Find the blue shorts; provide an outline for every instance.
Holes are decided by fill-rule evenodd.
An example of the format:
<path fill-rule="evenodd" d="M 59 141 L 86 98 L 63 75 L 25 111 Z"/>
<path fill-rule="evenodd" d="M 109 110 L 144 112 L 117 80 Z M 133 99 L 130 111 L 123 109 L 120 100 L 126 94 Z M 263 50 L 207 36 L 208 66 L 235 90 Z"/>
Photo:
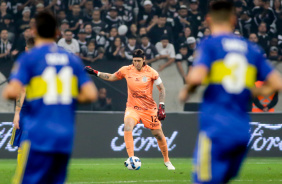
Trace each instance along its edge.
<path fill-rule="evenodd" d="M 11 138 L 10 143 L 12 146 L 16 146 L 19 147 L 21 142 L 23 139 L 22 140 L 23 128 L 23 119 L 25 115 L 24 111 L 21 111 L 20 114 L 20 118 L 19 123 L 20 129 L 13 128 L 12 134 Z"/>
<path fill-rule="evenodd" d="M 199 135 L 196 147 L 193 158 L 193 177 L 194 183 L 201 184 L 215 184 L 226 183 L 232 178 L 236 176 L 245 157 L 247 152 L 247 147 L 248 139 L 236 141 L 227 140 L 221 137 L 216 137 L 211 138 L 207 136 L 206 132 L 202 131 Z"/>
<path fill-rule="evenodd" d="M 13 179 L 13 184 L 21 183 L 24 184 L 64 184 L 67 172 L 67 166 L 70 158 L 70 154 L 60 153 L 49 153 L 30 149 L 30 141 L 23 141 L 21 145 L 23 152 L 22 164 L 18 165 L 17 170 L 16 168 L 16 173 Z"/>

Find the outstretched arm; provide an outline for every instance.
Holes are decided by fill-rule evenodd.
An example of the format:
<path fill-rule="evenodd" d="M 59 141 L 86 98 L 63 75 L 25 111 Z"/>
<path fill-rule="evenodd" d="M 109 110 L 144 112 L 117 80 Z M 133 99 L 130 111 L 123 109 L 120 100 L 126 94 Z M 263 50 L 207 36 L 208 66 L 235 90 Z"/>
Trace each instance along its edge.
<path fill-rule="evenodd" d="M 163 84 L 164 83 L 159 83 L 161 84 L 157 85 L 157 87 L 159 91 L 159 101 L 160 105 L 162 102 L 164 105 L 165 99 L 165 88 Z"/>
<path fill-rule="evenodd" d="M 91 68 L 90 66 L 86 66 L 85 69 L 86 72 L 90 74 L 100 78 L 107 81 L 116 81 L 121 79 L 117 78 L 115 74 L 106 73 L 102 72 L 100 72 Z"/>

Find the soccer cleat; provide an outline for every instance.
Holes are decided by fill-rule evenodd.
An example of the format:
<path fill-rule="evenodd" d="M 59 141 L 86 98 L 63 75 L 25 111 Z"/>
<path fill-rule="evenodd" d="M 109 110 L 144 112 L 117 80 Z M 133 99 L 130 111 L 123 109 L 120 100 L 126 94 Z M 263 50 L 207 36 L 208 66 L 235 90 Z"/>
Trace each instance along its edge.
<path fill-rule="evenodd" d="M 175 168 L 170 161 L 168 162 L 166 162 L 164 163 L 168 170 L 175 170 Z"/>

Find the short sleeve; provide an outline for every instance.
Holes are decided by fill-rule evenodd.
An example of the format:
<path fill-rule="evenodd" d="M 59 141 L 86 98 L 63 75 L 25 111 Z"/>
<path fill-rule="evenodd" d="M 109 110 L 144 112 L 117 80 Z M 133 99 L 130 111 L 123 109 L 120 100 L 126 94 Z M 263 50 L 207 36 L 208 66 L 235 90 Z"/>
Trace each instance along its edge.
<path fill-rule="evenodd" d="M 31 73 L 29 65 L 29 61 L 26 56 L 26 52 L 25 54 L 21 55 L 17 60 L 14 65 L 11 73 L 10 80 L 16 80 L 20 81 L 23 85 L 27 85 L 29 82 L 31 77 Z"/>
<path fill-rule="evenodd" d="M 126 71 L 125 71 L 127 67 L 128 66 L 125 66 L 121 68 L 116 72 L 113 74 L 119 79 L 123 79 L 125 76 Z"/>
<path fill-rule="evenodd" d="M 212 57 L 211 52 L 209 46 L 208 48 L 207 40 L 204 41 L 200 44 L 195 52 L 195 59 L 193 65 L 195 66 L 199 65 L 203 65 L 209 68 L 211 67 L 212 59 Z"/>
<path fill-rule="evenodd" d="M 156 70 L 152 69 L 152 80 L 157 80 L 159 78 L 159 74 Z"/>
<path fill-rule="evenodd" d="M 75 70 L 76 69 L 75 75 L 77 76 L 78 81 L 78 85 L 79 89 L 86 83 L 90 81 L 91 81 L 89 77 L 85 71 L 84 72 L 84 68 L 81 59 L 74 55 L 71 57 L 73 57 L 76 62 L 75 62 L 77 66 L 76 66 Z"/>
<path fill-rule="evenodd" d="M 258 53 L 258 55 L 256 60 L 257 64 L 256 62 L 257 72 L 257 80 L 262 81 L 266 80 L 267 77 L 269 73 L 271 73 L 273 71 L 273 67 L 271 65 L 266 59 L 263 55 L 262 53 Z"/>

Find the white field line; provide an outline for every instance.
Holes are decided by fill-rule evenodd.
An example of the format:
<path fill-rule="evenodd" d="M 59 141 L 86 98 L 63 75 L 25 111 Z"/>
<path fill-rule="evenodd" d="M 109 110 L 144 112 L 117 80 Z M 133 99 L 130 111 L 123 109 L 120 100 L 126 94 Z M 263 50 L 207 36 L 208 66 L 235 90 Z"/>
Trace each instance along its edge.
<path fill-rule="evenodd" d="M 191 182 L 191 180 L 141 180 L 139 181 L 116 181 L 98 182 L 68 182 L 65 184 L 110 184 L 127 183 L 177 183 L 184 183 Z M 233 180 L 231 181 L 240 182 L 282 182 L 282 178 L 281 180 L 244 180 L 236 179 L 238 180 Z"/>
<path fill-rule="evenodd" d="M 139 181 L 115 181 L 99 182 L 93 182 L 95 181 L 91 182 L 68 182 L 65 184 L 108 184 L 125 183 L 136 183 L 140 182 L 145 183 L 173 183 L 177 182 L 186 183 L 192 181 L 190 180 L 143 180 Z"/>

